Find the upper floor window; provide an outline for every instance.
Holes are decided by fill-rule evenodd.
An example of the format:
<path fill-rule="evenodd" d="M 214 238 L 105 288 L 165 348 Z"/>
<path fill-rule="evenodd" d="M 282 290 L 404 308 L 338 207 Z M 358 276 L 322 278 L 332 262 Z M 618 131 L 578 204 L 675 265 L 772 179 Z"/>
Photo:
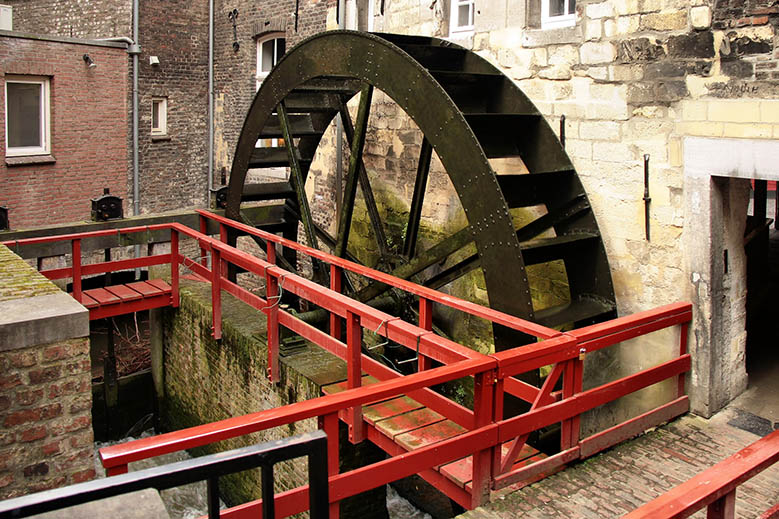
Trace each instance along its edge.
<path fill-rule="evenodd" d="M 32 76 L 13 76 L 9 75 L 5 77 L 6 149 L 6 156 L 45 155 L 50 154 L 50 81 L 48 77 Z"/>
<path fill-rule="evenodd" d="M 283 33 L 276 33 L 257 40 L 257 62 L 256 87 L 258 90 L 260 85 L 270 71 L 278 62 L 285 52 L 286 48 L 286 42 Z"/>
<path fill-rule="evenodd" d="M 475 7 L 474 0 L 452 0 L 451 6 L 450 27 L 450 34 L 453 34 L 469 32 L 474 30 L 474 15 Z"/>
<path fill-rule="evenodd" d="M 167 98 L 164 97 L 152 98 L 151 136 L 163 136 L 167 135 Z"/>
<path fill-rule="evenodd" d="M 541 0 L 541 27 L 545 29 L 557 28 L 574 26 L 576 21 L 575 8 L 576 0 Z"/>

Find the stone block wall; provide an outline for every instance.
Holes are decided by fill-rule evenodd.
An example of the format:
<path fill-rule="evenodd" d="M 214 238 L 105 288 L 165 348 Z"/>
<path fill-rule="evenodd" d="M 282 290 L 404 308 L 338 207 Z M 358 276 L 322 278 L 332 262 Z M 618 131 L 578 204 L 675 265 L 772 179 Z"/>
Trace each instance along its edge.
<path fill-rule="evenodd" d="M 0 170 L 3 180 L 0 186 L 0 205 L 8 206 L 10 223 L 13 229 L 90 219 L 91 198 L 102 195 L 104 187 L 121 196 L 126 189 L 128 147 L 127 88 L 127 57 L 124 43 L 95 43 L 64 38 L 38 38 L 6 33 L 0 39 L 0 69 L 4 75 L 28 75 L 48 77 L 50 82 L 51 152 L 49 156 L 5 157 L 5 125 L 0 130 L 0 152 L 4 157 Z M 81 57 L 88 52 L 97 67 L 88 69 Z"/>
<path fill-rule="evenodd" d="M 6 246 L 0 246 L 0 371 L 0 499 L 8 498 L 85 481 L 94 478 L 91 384 L 88 311 L 17 257 Z"/>

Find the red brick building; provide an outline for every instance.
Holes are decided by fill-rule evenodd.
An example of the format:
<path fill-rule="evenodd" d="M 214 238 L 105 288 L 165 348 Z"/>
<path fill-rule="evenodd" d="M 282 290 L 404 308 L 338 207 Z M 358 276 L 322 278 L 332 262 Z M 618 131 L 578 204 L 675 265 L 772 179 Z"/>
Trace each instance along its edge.
<path fill-rule="evenodd" d="M 116 194 L 125 192 L 127 169 L 127 101 L 128 76 L 126 44 L 78 40 L 70 38 L 33 36 L 19 33 L 3 33 L 0 37 L 0 76 L 3 113 L 0 143 L 3 156 L 0 172 L 0 204 L 9 208 L 9 221 L 16 228 L 37 226 L 88 219 L 90 215 L 90 198 L 100 195 L 106 187 Z"/>

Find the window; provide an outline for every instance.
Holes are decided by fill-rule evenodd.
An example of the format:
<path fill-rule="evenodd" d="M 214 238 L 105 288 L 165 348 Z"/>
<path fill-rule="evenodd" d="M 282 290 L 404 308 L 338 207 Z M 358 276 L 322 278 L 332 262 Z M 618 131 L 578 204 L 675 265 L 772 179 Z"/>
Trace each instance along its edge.
<path fill-rule="evenodd" d="M 49 99 L 50 83 L 49 78 L 36 76 L 13 76 L 7 75 L 5 79 L 6 119 L 6 156 L 45 155 L 50 154 L 50 103 Z"/>
<path fill-rule="evenodd" d="M 167 135 L 167 98 L 164 97 L 152 98 L 151 136 L 163 136 Z"/>
<path fill-rule="evenodd" d="M 278 62 L 285 52 L 286 43 L 282 33 L 276 33 L 261 39 L 257 39 L 257 63 L 256 86 L 258 90 L 262 82 L 271 70 Z"/>
<path fill-rule="evenodd" d="M 257 40 L 257 62 L 256 89 L 259 89 L 263 81 L 267 76 L 270 71 L 278 62 L 285 52 L 286 48 L 286 42 L 283 33 L 274 33 Z M 256 144 L 256 147 L 276 147 L 284 145 L 284 139 L 272 138 L 270 139 L 259 139 Z"/>
<path fill-rule="evenodd" d="M 473 31 L 474 27 L 474 0 L 452 0 L 451 6 L 450 27 L 450 34 L 464 33 Z"/>
<path fill-rule="evenodd" d="M 557 28 L 574 26 L 576 21 L 575 8 L 576 0 L 542 0 L 541 5 L 541 28 L 546 29 Z"/>

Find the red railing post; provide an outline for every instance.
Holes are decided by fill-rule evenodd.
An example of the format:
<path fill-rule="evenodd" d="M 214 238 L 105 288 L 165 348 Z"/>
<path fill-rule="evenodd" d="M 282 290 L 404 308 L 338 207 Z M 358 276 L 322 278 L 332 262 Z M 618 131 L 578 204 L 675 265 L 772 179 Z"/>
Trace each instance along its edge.
<path fill-rule="evenodd" d="M 201 234 L 207 235 L 207 218 L 202 214 L 198 214 L 199 222 L 199 229 Z M 207 268 L 208 266 L 207 251 L 205 247 L 201 246 L 200 249 L 200 262 L 202 266 Z"/>
<path fill-rule="evenodd" d="M 491 484 L 493 448 L 500 452 L 501 446 L 492 447 L 476 451 L 473 455 L 472 472 L 472 484 L 471 505 L 474 509 L 489 500 Z M 495 374 L 494 369 L 486 372 L 477 373 L 474 378 L 474 425 L 476 429 L 489 425 L 492 421 L 493 415 L 493 403 Z"/>
<path fill-rule="evenodd" d="M 266 243 L 266 258 L 268 263 L 272 264 L 276 264 L 276 247 L 274 242 L 268 240 Z"/>
<path fill-rule="evenodd" d="M 78 302 L 82 302 L 81 264 L 81 239 L 73 239 L 71 244 L 72 254 L 72 280 L 73 296 Z"/>
<path fill-rule="evenodd" d="M 562 394 L 563 399 L 567 399 L 582 391 L 582 381 L 583 361 L 575 358 L 566 362 L 564 370 Z M 579 443 L 580 429 L 580 415 L 576 415 L 563 421 L 561 429 L 561 450 L 566 450 L 574 447 Z"/>
<path fill-rule="evenodd" d="M 219 238 L 222 243 L 227 243 L 228 235 L 227 227 L 221 223 L 219 225 Z M 227 264 L 222 262 L 221 267 L 221 272 L 222 277 L 227 275 Z"/>
<path fill-rule="evenodd" d="M 340 293 L 342 289 L 342 269 L 334 264 L 330 264 L 330 289 Z M 340 340 L 341 336 L 341 319 L 337 314 L 331 311 L 330 314 L 329 326 L 330 334 L 333 338 Z"/>
<path fill-rule="evenodd" d="M 347 310 L 346 328 L 347 340 L 347 371 L 348 375 L 347 386 L 348 389 L 356 388 L 361 386 L 361 378 L 362 374 L 361 361 L 362 330 L 360 316 Z M 349 440 L 354 444 L 361 442 L 365 437 L 365 433 L 362 414 L 362 405 L 353 407 L 348 410 L 349 422 Z"/>
<path fill-rule="evenodd" d="M 178 308 L 180 303 L 179 284 L 179 234 L 177 230 L 171 228 L 170 253 L 171 275 L 171 303 L 174 308 Z"/>
<path fill-rule="evenodd" d="M 337 413 L 332 413 L 318 417 L 319 429 L 323 430 L 327 435 L 328 475 L 333 476 L 339 474 L 339 421 Z M 340 512 L 340 505 L 337 501 L 330 504 L 329 511 L 329 519 L 338 519 Z"/>
<path fill-rule="evenodd" d="M 432 331 L 432 301 L 426 298 L 420 297 L 419 300 L 419 317 L 418 326 L 423 329 L 428 331 Z M 429 357 L 419 354 L 418 361 L 418 370 L 421 371 L 427 370 L 432 368 L 432 361 Z"/>
<path fill-rule="evenodd" d="M 212 261 L 211 270 L 212 319 L 213 337 L 217 340 L 221 339 L 222 331 L 221 292 L 221 285 L 222 263 L 220 251 L 212 247 L 211 252 Z"/>
<path fill-rule="evenodd" d="M 707 508 L 707 519 L 735 519 L 736 488 L 710 504 Z"/>
<path fill-rule="evenodd" d="M 267 305 L 265 311 L 267 318 L 267 337 L 268 359 L 268 373 L 269 379 L 273 384 L 278 383 L 280 379 L 279 352 L 280 333 L 278 312 L 280 300 L 280 295 L 279 282 L 271 273 L 267 268 L 265 273 L 266 289 L 266 297 Z"/>

